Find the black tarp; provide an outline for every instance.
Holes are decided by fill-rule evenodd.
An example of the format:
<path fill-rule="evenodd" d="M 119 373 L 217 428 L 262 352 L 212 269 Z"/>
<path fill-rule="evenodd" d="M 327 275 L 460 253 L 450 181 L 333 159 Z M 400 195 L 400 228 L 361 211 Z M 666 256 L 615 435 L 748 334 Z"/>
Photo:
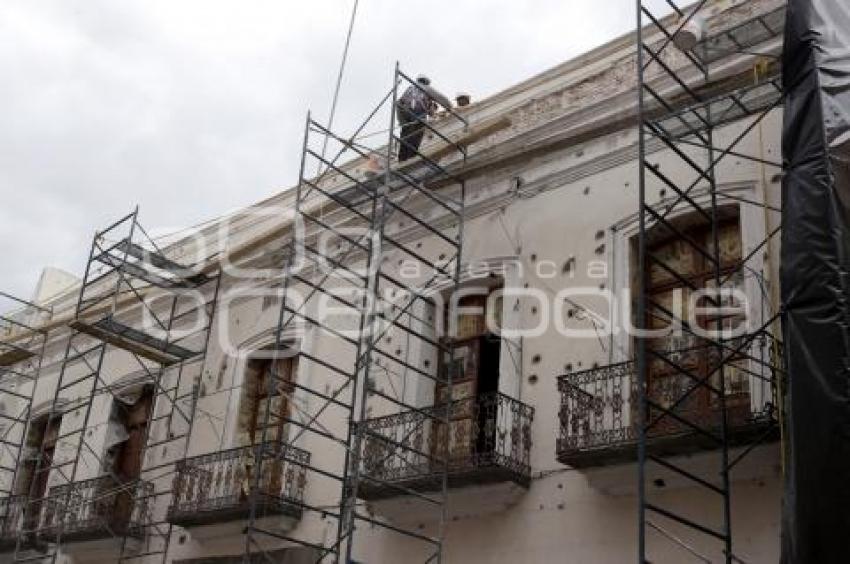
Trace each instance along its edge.
<path fill-rule="evenodd" d="M 825 564 L 850 562 L 850 336 L 848 303 L 850 284 L 850 92 L 850 0 L 789 0 L 783 66 L 786 99 L 782 149 L 786 170 L 783 186 L 783 220 L 781 282 L 785 315 L 783 328 L 788 374 L 787 464 L 783 516 L 782 563 L 787 564 Z"/>

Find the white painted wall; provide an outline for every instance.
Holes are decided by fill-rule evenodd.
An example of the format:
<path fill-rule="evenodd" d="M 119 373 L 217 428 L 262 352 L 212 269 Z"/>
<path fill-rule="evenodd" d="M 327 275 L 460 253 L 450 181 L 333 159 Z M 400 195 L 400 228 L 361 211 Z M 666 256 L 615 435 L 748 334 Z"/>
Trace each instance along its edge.
<path fill-rule="evenodd" d="M 628 129 L 503 164 L 496 159 L 469 179 L 463 262 L 499 265 L 507 292 L 503 307 L 504 326 L 529 331 L 502 344 L 499 391 L 534 407 L 531 488 L 512 497 L 511 505 L 464 513 L 447 528 L 446 562 L 468 564 L 498 562 L 561 562 L 617 564 L 634 560 L 636 536 L 636 497 L 627 485 L 633 482 L 634 464 L 582 473 L 555 462 L 559 401 L 555 382 L 559 374 L 629 358 L 630 344 L 627 335 L 565 339 L 546 319 L 571 328 L 593 330 L 586 315 L 566 318 L 567 302 L 553 299 L 566 289 L 603 288 L 617 293 L 626 287 L 630 275 L 629 238 L 634 234 L 637 196 L 636 131 Z M 246 355 L 273 342 L 271 331 L 277 324 L 278 306 L 263 309 L 261 296 L 232 300 L 232 295 L 244 290 L 233 279 L 225 278 L 209 352 L 204 363 L 182 380 L 185 392 L 196 382 L 201 391 L 186 453 L 193 456 L 236 446 L 235 429 Z M 757 462 L 735 479 L 734 519 L 738 555 L 748 563 L 777 562 L 781 486 L 776 449 L 760 450 Z M 521 121 L 536 135 L 556 122 L 539 117 L 549 111 L 528 100 L 610 67 L 630 46 L 621 41 L 581 68 L 570 67 L 557 85 L 540 78 L 523 94 L 484 105 L 483 114 L 490 115 L 520 107 L 512 132 L 522 131 Z M 755 201 L 778 205 L 780 188 L 771 171 L 747 161 L 729 157 L 718 169 L 723 189 Z M 373 564 L 415 561 L 423 546 L 379 529 L 360 528 L 356 548 L 359 560 Z M 772 242 L 753 261 L 763 283 L 753 276 L 746 277 L 746 291 L 760 306 L 754 317 L 761 320 L 777 305 L 778 245 Z M 169 560 L 242 551 L 242 537 L 204 538 L 176 529 Z M 753 205 L 739 204 L 745 254 L 780 223 L 778 216 Z M 412 405 L 427 406 L 433 402 L 433 386 L 401 370 L 376 379 L 376 385 L 401 390 L 401 398 Z M 779 154 L 781 113 L 773 112 L 738 150 L 746 153 L 759 152 L 775 160 Z M 300 347 L 335 357 L 340 365 L 353 362 L 353 353 L 341 340 L 308 325 L 300 336 Z M 54 330 L 34 403 L 43 404 L 52 398 L 66 333 Z M 314 466 L 339 471 L 343 453 L 317 437 L 288 430 L 296 445 L 310 451 Z M 685 513 L 705 511 L 714 502 L 686 485 L 672 485 L 661 495 Z M 437 366 L 435 350 L 429 344 L 382 342 L 383 350 L 402 355 L 410 364 Z M 307 485 L 306 502 L 319 506 L 334 506 L 339 499 L 339 485 L 312 473 Z M 334 522 L 308 511 L 292 533 L 319 542 L 333 535 Z M 298 383 L 331 392 L 340 381 L 317 364 L 301 360 Z M 654 562 L 692 562 L 694 557 L 656 538 L 651 539 Z M 223 247 L 243 241 L 267 228 L 263 225 L 209 233 Z M 108 355 L 105 374 L 111 383 L 136 368 L 122 352 Z M 410 226 L 391 225 L 392 233 L 409 235 L 427 257 L 440 253 L 439 242 L 410 230 Z M 692 176 L 672 155 L 660 150 L 653 157 L 671 178 L 684 181 Z M 603 319 L 612 320 L 610 303 L 574 294 L 572 300 Z M 330 408 L 320 417 L 320 423 L 340 436 L 347 425 L 340 409 Z M 87 430 L 94 445 L 105 428 L 100 396 Z M 294 418 L 315 412 L 317 399 L 296 391 Z M 153 451 L 147 462 L 150 466 L 182 455 L 182 444 Z M 522 142 L 499 139 L 481 147 L 508 155 L 522 149 Z M 720 555 L 675 526 L 672 531 L 715 561 Z M 747 123 L 735 123 L 715 133 L 719 146 L 732 139 Z M 373 401 L 367 407 L 374 416 L 394 412 L 389 402 Z M 761 408 L 769 393 L 753 383 L 753 408 Z M 79 424 L 78 406 L 63 417 L 63 431 Z M 649 178 L 647 193 L 664 202 L 663 185 Z M 565 131 L 579 124 L 566 113 L 556 124 Z M 436 210 L 423 207 L 422 216 L 435 223 L 441 220 Z M 80 478 L 89 476 L 94 463 L 86 458 Z M 421 532 L 434 532 L 434 522 L 423 518 Z M 289 194 L 272 201 L 269 206 L 285 203 Z M 428 315 L 427 308 L 420 306 L 413 315 Z M 163 439 L 166 429 L 156 429 L 154 435 Z M 390 265 L 401 257 L 390 254 Z M 523 111 L 524 101 L 534 106 Z M 517 191 L 515 178 L 523 179 Z"/>

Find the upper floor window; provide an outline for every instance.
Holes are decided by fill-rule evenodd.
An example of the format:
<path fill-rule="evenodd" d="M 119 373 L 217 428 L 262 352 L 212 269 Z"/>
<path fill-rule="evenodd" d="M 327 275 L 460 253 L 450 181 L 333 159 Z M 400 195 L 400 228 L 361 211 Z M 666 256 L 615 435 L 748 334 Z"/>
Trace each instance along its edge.
<path fill-rule="evenodd" d="M 44 415 L 33 420 L 30 426 L 26 443 L 26 450 L 23 457 L 21 471 L 16 488 L 18 494 L 31 494 L 33 499 L 43 498 L 47 491 L 48 477 L 48 472 L 42 470 L 50 467 L 54 458 L 62 417 L 58 416 L 53 418 Z M 36 475 L 39 457 L 43 460 L 39 471 Z"/>
<path fill-rule="evenodd" d="M 445 448 L 450 444 L 452 457 L 468 456 L 476 444 L 486 442 L 486 434 L 493 431 L 481 420 L 488 415 L 477 407 L 481 396 L 499 391 L 499 366 L 502 340 L 490 330 L 497 329 L 501 314 L 502 301 L 496 292 L 501 286 L 487 288 L 460 298 L 456 312 L 448 311 L 455 319 L 450 319 L 450 332 L 454 328 L 456 338 L 446 340 L 450 350 L 444 351 L 440 365 L 440 378 L 435 387 L 435 400 L 438 405 L 447 402 L 450 390 L 453 408 L 451 431 L 442 425 L 437 425 L 432 448 Z M 450 376 L 451 388 L 447 385 Z M 453 440 L 448 440 L 450 434 Z"/>
<path fill-rule="evenodd" d="M 647 300 L 646 328 L 659 330 L 682 321 L 688 324 L 684 329 L 667 336 L 648 339 L 648 392 L 658 404 L 667 407 L 680 400 L 697 379 L 712 375 L 713 385 L 719 386 L 719 375 L 715 368 L 719 362 L 719 350 L 712 340 L 696 334 L 688 328 L 705 330 L 732 329 L 744 320 L 739 313 L 720 316 L 715 312 L 705 316 L 698 310 L 689 311 L 690 307 L 708 308 L 717 297 L 705 296 L 692 301 L 695 291 L 715 288 L 718 273 L 724 288 L 743 289 L 741 225 L 738 215 L 728 213 L 718 224 L 719 268 L 713 263 L 714 235 L 710 225 L 694 222 L 695 216 L 678 217 L 677 228 L 682 235 L 651 233 L 647 245 L 647 269 L 644 275 Z M 749 379 L 744 366 L 746 360 L 742 357 L 725 365 L 724 374 L 728 406 L 733 414 L 737 408 L 743 417 L 749 413 Z M 695 421 L 711 418 L 716 411 L 717 396 L 704 386 L 687 395 L 684 403 L 677 404 L 677 412 L 691 413 Z M 723 305 L 731 305 L 732 298 L 723 296 Z M 637 285 L 633 279 L 633 298 L 637 298 Z M 672 419 L 658 425 L 679 425 Z"/>
<path fill-rule="evenodd" d="M 140 477 L 143 463 L 142 458 L 149 423 L 154 403 L 154 387 L 145 385 L 138 394 L 126 401 L 114 399 L 106 444 L 106 455 L 104 461 L 104 471 L 108 474 L 114 474 L 121 482 L 129 482 Z"/>
<path fill-rule="evenodd" d="M 280 442 L 286 439 L 285 433 L 286 421 L 291 415 L 291 396 L 294 389 L 292 385 L 297 369 L 297 357 L 267 358 L 261 357 L 251 358 L 247 361 L 239 411 L 237 443 L 241 445 L 257 444 L 263 440 L 263 431 L 266 427 L 265 440 Z"/>
<path fill-rule="evenodd" d="M 39 519 L 40 511 L 40 500 L 44 498 L 48 491 L 49 471 L 54 459 L 62 419 L 60 415 L 50 419 L 47 414 L 33 419 L 29 428 L 17 481 L 15 485 L 15 493 L 22 495 L 28 495 L 32 501 L 26 505 L 25 511 L 20 517 L 24 520 L 18 524 L 27 529 L 32 529 L 36 527 Z"/>
<path fill-rule="evenodd" d="M 456 399 L 475 396 L 480 393 L 498 390 L 499 364 L 501 341 L 492 331 L 499 329 L 501 318 L 502 299 L 498 292 L 502 285 L 486 288 L 482 287 L 480 291 L 460 297 L 457 301 L 457 310 L 453 312 L 449 311 L 446 317 L 449 321 L 449 334 L 454 333 L 454 339 L 447 340 L 451 347 L 451 354 L 445 351 L 443 360 L 440 364 L 441 375 L 444 379 L 448 376 L 450 368 L 453 384 L 452 397 Z M 441 402 L 445 396 L 445 385 L 438 384 L 436 399 Z"/>

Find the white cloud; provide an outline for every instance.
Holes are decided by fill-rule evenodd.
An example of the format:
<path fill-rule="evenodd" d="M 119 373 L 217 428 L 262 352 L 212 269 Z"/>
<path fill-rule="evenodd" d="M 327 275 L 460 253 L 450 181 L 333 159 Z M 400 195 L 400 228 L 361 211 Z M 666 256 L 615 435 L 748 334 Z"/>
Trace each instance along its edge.
<path fill-rule="evenodd" d="M 254 202 L 296 182 L 304 114 L 309 106 L 322 118 L 327 114 L 352 2 L 341 0 L 286 1 L 270 0 L 6 0 L 0 3 L 0 72 L 5 78 L 0 100 L 0 250 L 4 259 L 0 287 L 28 297 L 44 264 L 81 272 L 93 231 L 140 204 L 143 223 L 152 226 L 191 224 Z M 633 0 L 538 0 L 530 3 L 511 0 L 435 0 L 424 4 L 391 0 L 362 0 L 336 123 L 342 131 L 353 129 L 390 85 L 393 64 L 398 59 L 410 73 L 427 72 L 449 95 L 464 89 L 480 99 L 630 30 L 634 20 Z"/>

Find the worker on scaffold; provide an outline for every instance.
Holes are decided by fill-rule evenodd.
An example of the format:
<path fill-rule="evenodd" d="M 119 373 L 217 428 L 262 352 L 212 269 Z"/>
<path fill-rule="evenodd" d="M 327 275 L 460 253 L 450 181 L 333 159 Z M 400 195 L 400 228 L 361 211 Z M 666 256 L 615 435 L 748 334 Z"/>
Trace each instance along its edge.
<path fill-rule="evenodd" d="M 397 101 L 397 115 L 401 128 L 400 143 L 398 153 L 398 162 L 404 162 L 417 154 L 424 135 L 425 120 L 434 115 L 440 106 L 451 110 L 451 101 L 444 95 L 430 86 L 430 80 L 427 76 L 419 75 L 415 84 L 411 84 Z"/>

